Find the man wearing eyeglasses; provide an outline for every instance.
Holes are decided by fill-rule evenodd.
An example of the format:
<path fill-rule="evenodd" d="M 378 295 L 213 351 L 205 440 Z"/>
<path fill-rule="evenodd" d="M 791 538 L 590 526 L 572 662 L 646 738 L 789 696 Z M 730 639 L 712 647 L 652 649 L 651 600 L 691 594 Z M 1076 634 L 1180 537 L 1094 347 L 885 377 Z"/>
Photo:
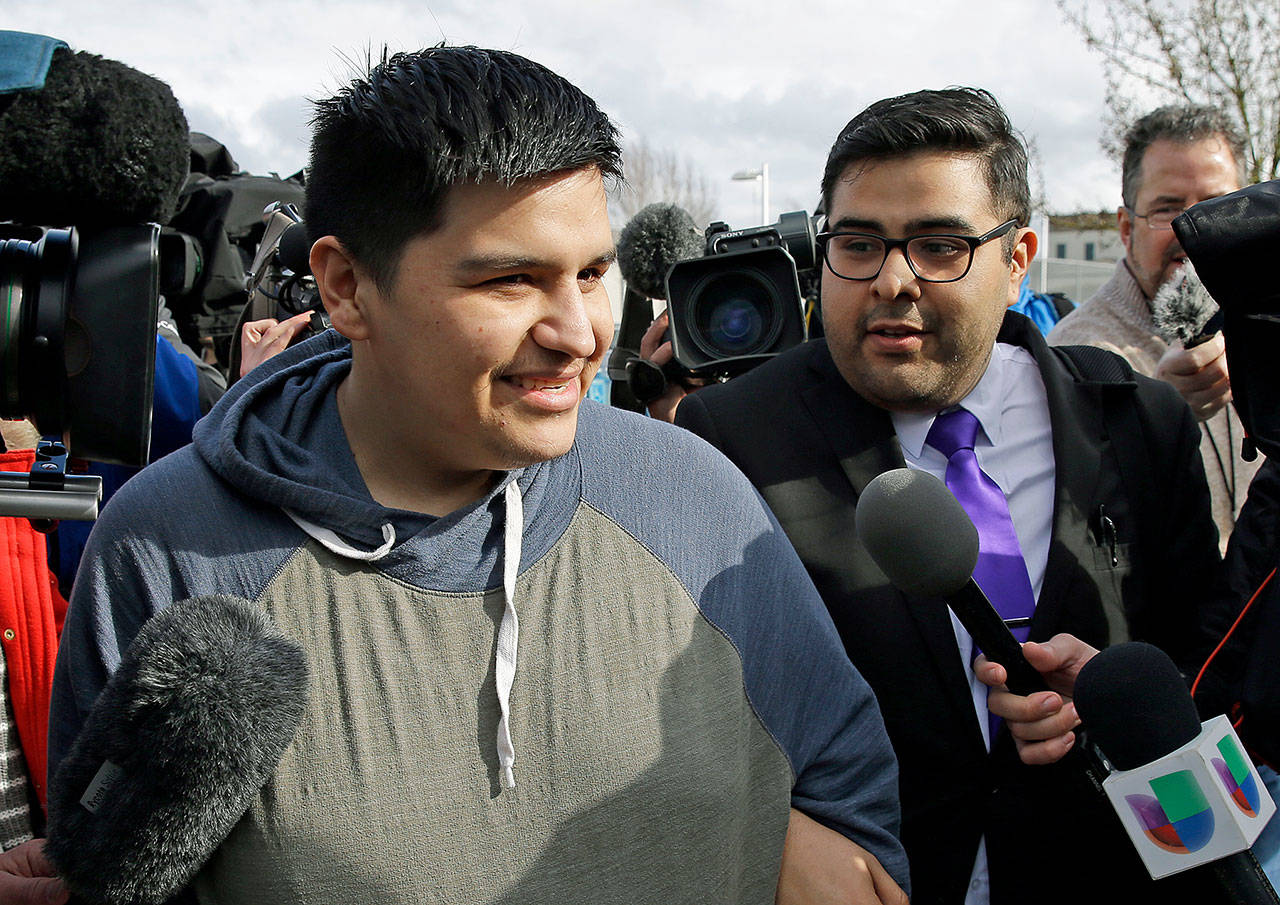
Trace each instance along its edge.
<path fill-rule="evenodd" d="M 1069 781 L 1070 766 L 1030 767 L 1019 763 L 1009 732 L 988 720 L 986 690 L 972 677 L 973 641 L 938 599 L 911 598 L 891 587 L 857 539 L 853 513 L 865 484 L 886 470 L 909 465 L 945 479 L 982 530 L 978 582 L 1022 638 L 1042 640 L 1068 630 L 1098 647 L 1137 636 L 1179 654 L 1188 646 L 1192 612 L 1219 565 L 1193 419 L 1172 387 L 1133 377 L 1120 359 L 1095 349 L 1051 350 L 1028 319 L 1008 311 L 1038 244 L 1030 228 L 1026 151 L 997 102 L 984 90 L 924 91 L 875 103 L 845 126 L 831 151 L 822 182 L 828 225 L 822 234 L 824 339 L 807 343 L 728 383 L 699 390 L 680 401 L 675 419 L 725 451 L 761 491 L 810 572 L 853 660 L 877 694 L 899 760 L 903 827 L 915 903 L 1023 903 L 1138 900 L 1143 882 L 1136 857 L 1092 799 Z M 1059 864 L 1070 864 L 1071 882 L 1052 882 Z"/>
<path fill-rule="evenodd" d="M 1260 459 L 1249 463 L 1240 456 L 1243 427 L 1230 405 L 1231 391 L 1222 334 L 1190 349 L 1168 342 L 1158 332 L 1152 315 L 1152 299 L 1187 259 L 1170 225 L 1176 216 L 1195 203 L 1240 189 L 1243 182 L 1244 142 L 1229 118 L 1214 108 L 1199 106 L 1163 106 L 1137 120 L 1126 134 L 1122 173 L 1122 205 L 1116 213 L 1125 253 L 1111 278 L 1097 293 L 1058 324 L 1050 335 L 1051 344 L 1086 344 L 1108 349 L 1123 356 L 1137 372 L 1166 380 L 1178 389 L 1201 424 L 1201 450 L 1211 494 L 1213 514 L 1223 550 Z"/>

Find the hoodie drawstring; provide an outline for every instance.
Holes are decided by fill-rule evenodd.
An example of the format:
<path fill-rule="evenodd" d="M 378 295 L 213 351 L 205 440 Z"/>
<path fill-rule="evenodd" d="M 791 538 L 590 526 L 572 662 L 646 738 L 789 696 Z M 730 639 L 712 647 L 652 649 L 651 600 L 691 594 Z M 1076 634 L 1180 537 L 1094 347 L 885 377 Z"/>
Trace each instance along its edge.
<path fill-rule="evenodd" d="M 318 525 L 307 520 L 292 511 L 285 509 L 285 513 L 301 530 L 328 550 L 336 555 L 351 559 L 368 562 L 376 561 L 386 555 L 395 544 L 396 537 L 393 525 L 389 522 L 383 524 L 381 530 L 384 542 L 380 547 L 371 551 L 364 551 L 347 544 L 332 530 Z"/>
<path fill-rule="evenodd" d="M 519 628 L 515 602 L 515 589 L 521 558 L 524 521 L 522 496 L 517 481 L 513 479 L 504 490 L 505 513 L 503 558 L 503 585 L 504 609 L 499 628 L 495 656 L 495 675 L 500 714 L 496 735 L 496 743 L 502 785 L 510 790 L 515 787 L 513 766 L 515 757 L 510 728 L 510 696 L 516 672 Z M 286 514 L 307 534 L 335 555 L 366 562 L 376 561 L 386 555 L 395 543 L 395 530 L 389 522 L 382 526 L 384 544 L 375 550 L 362 551 L 346 543 L 333 531 L 308 521 L 292 511 L 285 510 Z"/>
<path fill-rule="evenodd" d="M 505 489 L 504 496 L 506 509 L 504 530 L 503 571 L 504 610 L 499 629 L 495 657 L 495 675 L 498 699 L 501 713 L 497 729 L 497 750 L 503 785 L 509 789 L 516 787 L 513 769 L 515 753 L 510 730 L 510 695 L 516 671 L 519 629 L 515 603 L 515 586 L 520 563 L 523 528 L 523 505 L 517 480 L 512 480 Z"/>

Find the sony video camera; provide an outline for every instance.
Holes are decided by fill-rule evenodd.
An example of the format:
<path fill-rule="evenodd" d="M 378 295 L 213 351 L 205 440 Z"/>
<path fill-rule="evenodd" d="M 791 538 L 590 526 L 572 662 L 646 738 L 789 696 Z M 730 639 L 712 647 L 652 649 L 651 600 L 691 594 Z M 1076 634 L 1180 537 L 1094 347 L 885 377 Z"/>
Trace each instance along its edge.
<path fill-rule="evenodd" d="M 707 227 L 704 257 L 680 261 L 670 268 L 666 281 L 673 357 L 691 376 L 727 380 L 806 340 L 804 306 L 796 271 L 812 269 L 817 262 L 815 232 L 811 219 L 803 210 L 781 214 L 777 223 L 734 231 L 721 221 Z"/>
<path fill-rule="evenodd" d="M 186 119 L 167 85 L 115 61 L 69 50 L 62 41 L 39 35 L 0 31 L 0 55 L 11 63 L 0 80 L 0 221 L 0 354 L 0 417 L 30 417 L 43 436 L 31 475 L 0 474 L 0 514 L 52 519 L 96 517 L 98 477 L 65 474 L 67 456 L 138 467 L 147 463 L 150 446 L 158 309 L 161 292 L 176 293 L 190 286 L 200 265 L 197 246 L 189 237 L 160 227 L 171 218 L 189 161 Z"/>
<path fill-rule="evenodd" d="M 180 261 L 186 261 L 187 246 L 179 237 L 172 247 L 155 224 L 120 225 L 97 229 L 59 228 L 0 222 L 0 294 L 4 307 L 4 332 L 0 342 L 0 417 L 31 417 L 44 435 L 67 435 L 72 453 L 85 459 L 138 466 L 147 462 L 150 439 L 157 309 L 161 288 L 161 272 L 162 246 L 176 248 Z"/>
<path fill-rule="evenodd" d="M 688 382 L 725 381 L 806 340 L 807 331 L 800 276 L 814 276 L 818 262 L 813 222 L 804 211 L 785 213 L 773 224 L 734 231 L 720 221 L 700 232 L 687 212 L 672 203 L 657 203 L 646 206 L 624 227 L 618 241 L 618 262 L 627 287 L 617 341 L 609 361 L 613 405 L 638 411 L 665 392 L 669 380 Z M 652 319 L 651 298 L 668 302 L 669 329 L 665 337 L 672 342 L 673 359 L 660 367 L 640 355 L 641 340 Z"/>

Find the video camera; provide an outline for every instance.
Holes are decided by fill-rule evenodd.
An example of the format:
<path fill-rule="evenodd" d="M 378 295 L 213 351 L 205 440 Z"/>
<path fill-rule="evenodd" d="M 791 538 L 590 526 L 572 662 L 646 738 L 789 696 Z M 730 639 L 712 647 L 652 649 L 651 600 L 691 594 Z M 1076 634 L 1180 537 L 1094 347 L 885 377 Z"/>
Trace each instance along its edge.
<path fill-rule="evenodd" d="M 308 328 L 293 339 L 292 345 L 327 329 L 330 322 L 310 269 L 309 259 L 310 243 L 302 217 L 295 204 L 277 201 L 267 205 L 262 215 L 265 228 L 247 277 L 248 300 L 241 310 L 230 349 L 229 381 L 233 382 L 238 378 L 241 364 L 239 339 L 246 323 L 267 318 L 282 321 L 306 312 L 311 314 Z"/>
<path fill-rule="evenodd" d="M 0 338 L 0 416 L 11 418 L 31 417 L 43 435 L 66 438 L 43 451 L 51 457 L 70 454 L 99 461 L 138 466 L 146 463 L 150 444 L 157 309 L 160 291 L 160 228 L 153 223 L 88 230 L 2 223 L 0 227 L 0 298 L 4 298 L 4 334 Z M 25 499 L 11 512 L 0 499 L 0 513 L 57 518 L 81 517 Z M 52 475 L 32 486 L 44 496 L 56 490 Z M 76 487 L 74 475 L 63 486 Z"/>
<path fill-rule="evenodd" d="M 707 227 L 705 257 L 677 262 L 667 274 L 667 292 L 674 357 L 691 375 L 729 379 L 805 340 L 804 307 L 796 271 L 815 267 L 816 257 L 815 231 L 811 220 L 804 211 L 784 213 L 775 224 L 733 231 L 721 221 Z"/>
<path fill-rule="evenodd" d="M 727 381 L 807 339 L 804 301 L 798 273 L 813 270 L 819 265 L 813 221 L 805 211 L 786 212 L 773 224 L 732 231 L 724 222 L 713 222 L 700 237 L 689 215 L 675 206 L 658 204 L 643 208 L 624 229 L 618 243 L 619 264 L 628 287 L 618 347 L 610 361 L 610 377 L 628 389 L 622 400 L 616 392 L 613 404 L 631 408 L 642 406 L 664 393 L 667 380 Z M 651 319 L 650 298 L 667 299 L 673 360 L 661 369 L 639 356 L 639 340 Z"/>

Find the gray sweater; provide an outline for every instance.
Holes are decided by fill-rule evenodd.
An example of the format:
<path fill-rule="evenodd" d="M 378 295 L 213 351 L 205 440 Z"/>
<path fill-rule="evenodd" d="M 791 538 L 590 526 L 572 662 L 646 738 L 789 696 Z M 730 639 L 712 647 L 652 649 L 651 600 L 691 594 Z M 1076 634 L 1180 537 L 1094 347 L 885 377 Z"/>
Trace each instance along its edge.
<path fill-rule="evenodd" d="M 225 903 L 614 902 L 772 903 L 791 805 L 864 845 L 906 886 L 906 860 L 898 840 L 897 769 L 875 699 L 848 659 L 822 602 L 775 520 L 739 472 L 701 440 L 672 426 L 583 402 L 576 444 L 567 455 L 507 474 L 487 497 L 441 519 L 382 507 L 365 488 L 338 417 L 334 391 L 350 367 L 350 346 L 331 332 L 288 351 L 236 384 L 198 427 L 194 444 L 147 468 L 114 497 L 92 534 L 62 639 L 55 681 L 51 734 L 51 774 L 69 748 L 122 650 L 150 615 L 174 601 L 217 592 L 260 603 L 308 655 L 308 702 L 300 728 L 266 786 L 193 884 L 200 901 Z M 494 654 L 504 610 L 503 566 L 519 563 L 512 599 L 520 621 L 510 702 L 515 785 L 501 782 L 494 739 L 499 720 Z M 515 541 L 503 526 L 523 508 Z M 201 501 L 198 513 L 178 508 L 175 499 Z"/>
<path fill-rule="evenodd" d="M 1150 303 L 1122 259 L 1112 277 L 1091 298 L 1060 321 L 1048 336 L 1052 345 L 1086 344 L 1107 349 L 1124 357 L 1136 372 L 1154 378 L 1159 361 L 1170 345 L 1154 331 Z M 1220 551 L 1225 551 L 1226 544 L 1253 477 L 1262 462 L 1261 455 L 1253 462 L 1246 462 L 1240 455 L 1243 427 L 1233 407 L 1229 404 L 1201 424 L 1201 452 L 1211 496 L 1213 518 L 1218 529 Z"/>

